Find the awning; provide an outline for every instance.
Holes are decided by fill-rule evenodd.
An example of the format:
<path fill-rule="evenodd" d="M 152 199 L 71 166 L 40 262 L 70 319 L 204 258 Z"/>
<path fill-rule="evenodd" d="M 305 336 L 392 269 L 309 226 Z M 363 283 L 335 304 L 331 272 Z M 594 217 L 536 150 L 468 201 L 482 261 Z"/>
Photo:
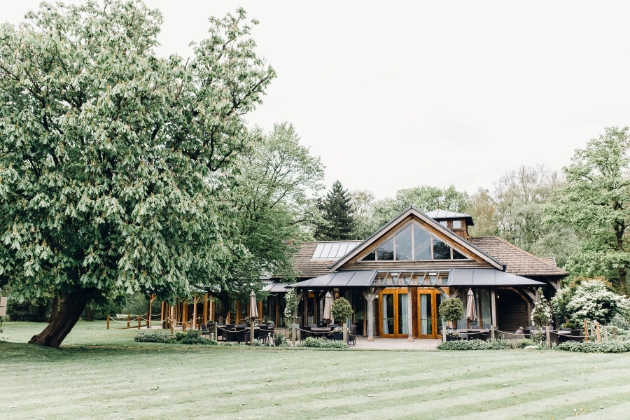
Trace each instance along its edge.
<path fill-rule="evenodd" d="M 545 283 L 497 270 L 493 269 L 452 269 L 449 276 L 448 282 L 448 286 L 456 287 L 463 286 L 491 287 L 512 286 L 545 286 Z"/>
<path fill-rule="evenodd" d="M 286 287 L 289 285 L 285 283 L 273 282 L 267 284 L 263 287 L 263 291 L 273 293 L 286 293 L 287 291 Z"/>
<path fill-rule="evenodd" d="M 293 287 L 304 288 L 321 289 L 339 287 L 367 287 L 371 285 L 378 271 L 340 271 L 342 272 L 331 273 L 326 275 L 303 281 L 290 285 Z"/>

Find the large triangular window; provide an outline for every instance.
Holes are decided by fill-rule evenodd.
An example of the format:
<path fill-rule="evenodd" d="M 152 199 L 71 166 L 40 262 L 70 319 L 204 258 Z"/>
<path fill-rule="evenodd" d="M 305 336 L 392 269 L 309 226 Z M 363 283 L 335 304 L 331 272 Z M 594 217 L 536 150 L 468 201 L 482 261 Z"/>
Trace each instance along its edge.
<path fill-rule="evenodd" d="M 397 233 L 388 239 L 377 248 L 364 257 L 362 261 L 406 261 L 413 260 L 417 261 L 428 260 L 438 260 L 465 259 L 469 258 L 459 251 L 453 248 L 440 239 L 432 235 L 425 229 L 416 222 L 409 224 Z"/>

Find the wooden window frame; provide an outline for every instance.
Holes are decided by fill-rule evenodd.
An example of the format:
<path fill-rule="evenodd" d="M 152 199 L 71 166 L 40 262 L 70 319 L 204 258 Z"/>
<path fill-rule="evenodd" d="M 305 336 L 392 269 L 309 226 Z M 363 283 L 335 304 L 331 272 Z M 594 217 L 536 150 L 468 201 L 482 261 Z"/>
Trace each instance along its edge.
<path fill-rule="evenodd" d="M 383 290 L 379 293 L 379 307 L 377 321 L 379 328 L 380 336 L 384 338 L 407 338 L 410 334 L 398 334 L 394 332 L 393 334 L 383 334 L 382 329 L 383 315 L 382 310 L 383 294 L 389 294 L 393 296 L 394 309 L 394 331 L 397 331 L 399 326 L 398 305 L 398 295 L 404 294 L 408 294 L 408 287 L 401 287 L 399 288 L 387 288 Z M 410 332 L 413 328 L 412 325 L 408 326 Z"/>

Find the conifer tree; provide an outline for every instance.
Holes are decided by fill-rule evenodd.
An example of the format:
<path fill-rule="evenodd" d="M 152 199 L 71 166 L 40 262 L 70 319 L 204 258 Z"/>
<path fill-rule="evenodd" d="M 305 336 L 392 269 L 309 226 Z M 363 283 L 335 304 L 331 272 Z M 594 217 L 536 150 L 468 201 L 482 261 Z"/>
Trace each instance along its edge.
<path fill-rule="evenodd" d="M 345 190 L 339 181 L 335 181 L 331 189 L 327 194 L 325 198 L 319 202 L 318 207 L 322 214 L 323 221 L 317 224 L 315 234 L 315 238 L 319 240 L 343 240 L 352 239 L 355 226 L 354 210 L 351 204 L 351 198 L 346 188 Z"/>

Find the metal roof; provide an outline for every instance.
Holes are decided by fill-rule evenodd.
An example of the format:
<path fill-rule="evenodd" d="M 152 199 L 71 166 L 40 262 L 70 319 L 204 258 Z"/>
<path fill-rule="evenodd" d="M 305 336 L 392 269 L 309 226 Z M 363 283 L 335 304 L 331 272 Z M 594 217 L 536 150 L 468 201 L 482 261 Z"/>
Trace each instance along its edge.
<path fill-rule="evenodd" d="M 344 271 L 333 273 L 296 283 L 290 286 L 301 288 L 322 288 L 345 287 L 367 287 L 371 285 L 377 273 L 374 269 L 370 271 Z"/>
<path fill-rule="evenodd" d="M 494 269 L 452 269 L 448 281 L 448 286 L 458 287 L 459 286 L 497 287 L 504 286 L 545 286 L 546 283 L 530 279 Z"/>
<path fill-rule="evenodd" d="M 285 283 L 275 282 L 271 282 L 273 283 L 269 283 L 263 287 L 263 291 L 273 293 L 286 293 L 287 291 L 286 287 L 289 285 Z"/>

